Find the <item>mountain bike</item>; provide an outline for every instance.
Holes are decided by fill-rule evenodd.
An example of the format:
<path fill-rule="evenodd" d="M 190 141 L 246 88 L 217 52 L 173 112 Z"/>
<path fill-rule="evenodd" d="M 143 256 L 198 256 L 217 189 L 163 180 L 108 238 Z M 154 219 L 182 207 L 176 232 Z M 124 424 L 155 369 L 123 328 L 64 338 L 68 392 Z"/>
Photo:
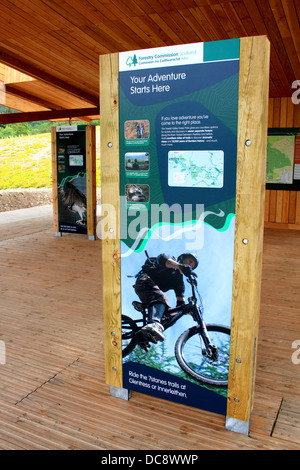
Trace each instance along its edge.
<path fill-rule="evenodd" d="M 201 383 L 216 387 L 226 388 L 228 384 L 229 350 L 230 342 L 230 328 L 226 326 L 215 324 L 205 324 L 203 317 L 204 311 L 202 300 L 197 287 L 196 273 L 192 273 L 187 276 L 187 281 L 191 286 L 192 295 L 188 299 L 187 303 L 168 310 L 162 317 L 162 324 L 165 330 L 171 327 L 181 318 L 185 315 L 191 315 L 196 324 L 183 332 L 178 338 L 175 344 L 175 356 L 179 365 L 184 372 Z M 138 319 L 133 319 L 126 315 L 122 315 L 122 354 L 123 358 L 127 356 L 138 346 L 147 352 L 149 345 L 149 341 L 140 329 L 147 324 L 148 312 L 146 307 L 143 303 L 133 300 L 132 305 L 142 316 Z"/>

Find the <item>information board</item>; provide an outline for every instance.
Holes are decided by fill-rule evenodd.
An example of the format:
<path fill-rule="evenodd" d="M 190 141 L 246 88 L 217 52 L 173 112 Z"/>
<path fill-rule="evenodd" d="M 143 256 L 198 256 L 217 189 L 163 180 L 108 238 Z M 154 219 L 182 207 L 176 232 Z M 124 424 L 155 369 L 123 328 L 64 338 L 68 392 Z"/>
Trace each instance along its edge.
<path fill-rule="evenodd" d="M 121 280 L 121 309 L 124 334 L 123 339 L 123 387 L 199 408 L 226 414 L 231 312 L 234 245 L 239 77 L 239 39 L 225 41 L 191 44 L 119 53 L 120 177 Z M 130 331 L 138 329 L 150 322 L 149 308 L 155 308 L 157 297 L 144 296 L 147 284 L 143 283 L 144 265 L 148 258 L 155 258 L 153 269 L 164 272 L 170 283 L 165 286 L 159 285 L 167 299 L 162 322 L 166 326 L 163 332 L 164 340 L 156 343 L 141 340 L 133 345 Z M 172 269 L 162 262 L 157 262 L 159 255 L 184 264 L 186 253 L 191 253 L 197 261 L 197 267 L 192 271 L 196 276 L 189 278 L 178 269 Z M 214 359 L 208 355 L 213 354 L 199 333 L 202 319 L 208 327 L 207 337 L 218 350 Z M 184 298 L 185 305 L 192 304 L 196 293 L 200 320 L 178 302 L 178 296 Z M 170 310 L 176 321 L 168 327 L 164 319 L 170 319 Z M 151 279 L 156 279 L 154 275 L 147 273 Z M 147 307 L 144 314 L 139 309 Z"/>
<path fill-rule="evenodd" d="M 254 391 L 262 264 L 264 215 L 264 197 L 266 170 L 270 43 L 265 35 L 240 39 L 100 56 L 101 158 L 101 220 L 105 365 L 105 377 L 113 396 L 128 399 L 132 390 L 220 413 L 226 413 L 226 429 L 245 434 L 249 433 Z M 160 286 L 162 304 L 166 298 L 172 308 L 151 310 L 151 301 L 157 301 L 157 289 L 152 299 L 147 295 L 154 291 L 141 288 L 145 268 L 152 268 L 161 267 L 169 281 L 173 271 L 183 281 L 174 296 L 166 283 Z M 144 326 L 149 330 L 149 317 L 153 323 L 159 318 L 164 328 L 156 344 L 143 344 Z M 219 341 L 220 333 L 231 340 L 228 365 L 228 344 Z M 222 363 L 217 372 L 211 361 Z"/>
<path fill-rule="evenodd" d="M 56 129 L 56 148 L 57 182 L 58 212 L 59 232 L 66 232 L 87 234 L 87 196 L 86 173 L 86 126 L 82 125 L 73 125 L 71 126 L 58 126 Z"/>
<path fill-rule="evenodd" d="M 267 189 L 279 190 L 300 190 L 300 132 L 299 128 L 271 128 L 268 130 L 267 151 L 267 163 L 266 186 Z"/>

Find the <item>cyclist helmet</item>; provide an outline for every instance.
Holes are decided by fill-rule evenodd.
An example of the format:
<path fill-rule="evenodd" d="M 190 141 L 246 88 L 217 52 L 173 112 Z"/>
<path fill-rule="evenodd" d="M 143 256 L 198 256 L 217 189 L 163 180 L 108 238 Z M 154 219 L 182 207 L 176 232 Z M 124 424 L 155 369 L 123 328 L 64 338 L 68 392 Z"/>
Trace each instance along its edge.
<path fill-rule="evenodd" d="M 186 257 L 190 257 L 194 259 L 195 263 L 195 268 L 194 266 L 193 270 L 196 269 L 199 263 L 198 258 L 194 253 L 192 253 L 186 252 L 188 253 L 183 253 L 177 258 L 177 262 L 179 263 L 183 263 L 184 265 L 183 261 Z"/>

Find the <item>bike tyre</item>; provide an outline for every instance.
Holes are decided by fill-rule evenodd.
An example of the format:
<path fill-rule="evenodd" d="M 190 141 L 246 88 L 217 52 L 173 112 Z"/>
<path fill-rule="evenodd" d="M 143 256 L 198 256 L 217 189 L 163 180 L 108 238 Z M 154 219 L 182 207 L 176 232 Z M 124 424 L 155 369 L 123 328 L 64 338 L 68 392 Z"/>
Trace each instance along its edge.
<path fill-rule="evenodd" d="M 122 356 L 123 358 L 127 356 L 127 355 L 131 353 L 137 344 L 137 340 L 136 339 L 135 334 L 139 329 L 135 321 L 131 318 L 125 315 L 122 315 L 121 319 L 122 319 Z M 124 348 L 123 347 L 123 341 L 126 339 L 130 339 L 129 344 L 128 342 Z M 126 325 L 126 334 L 123 330 L 124 325 L 125 327 Z"/>
<path fill-rule="evenodd" d="M 184 356 L 184 347 L 187 341 L 192 337 L 200 334 L 202 337 L 200 326 L 194 326 L 183 332 L 179 337 L 176 342 L 175 347 L 175 356 L 177 361 L 180 366 L 187 374 L 201 383 L 209 385 L 214 387 L 225 388 L 228 386 L 228 380 L 214 378 L 210 378 L 206 376 L 195 370 L 189 365 Z M 207 324 L 206 327 L 208 332 L 210 331 L 220 333 L 224 333 L 230 337 L 230 328 L 222 325 L 212 324 Z"/>

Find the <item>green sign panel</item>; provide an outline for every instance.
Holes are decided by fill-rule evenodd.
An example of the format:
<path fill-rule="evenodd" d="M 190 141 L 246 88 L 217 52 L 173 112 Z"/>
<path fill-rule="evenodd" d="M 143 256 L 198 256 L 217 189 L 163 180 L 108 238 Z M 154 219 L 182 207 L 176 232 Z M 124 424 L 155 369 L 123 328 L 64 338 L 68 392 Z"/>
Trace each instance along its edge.
<path fill-rule="evenodd" d="M 58 193 L 58 208 L 59 232 L 67 232 L 87 234 L 86 189 L 86 135 L 85 126 L 61 126 L 56 128 L 57 173 Z"/>
<path fill-rule="evenodd" d="M 123 387 L 185 404 L 225 414 L 226 410 L 232 290 L 235 211 L 239 66 L 239 39 L 209 43 L 200 43 L 120 53 L 119 58 L 120 114 L 121 278 L 123 341 Z"/>

